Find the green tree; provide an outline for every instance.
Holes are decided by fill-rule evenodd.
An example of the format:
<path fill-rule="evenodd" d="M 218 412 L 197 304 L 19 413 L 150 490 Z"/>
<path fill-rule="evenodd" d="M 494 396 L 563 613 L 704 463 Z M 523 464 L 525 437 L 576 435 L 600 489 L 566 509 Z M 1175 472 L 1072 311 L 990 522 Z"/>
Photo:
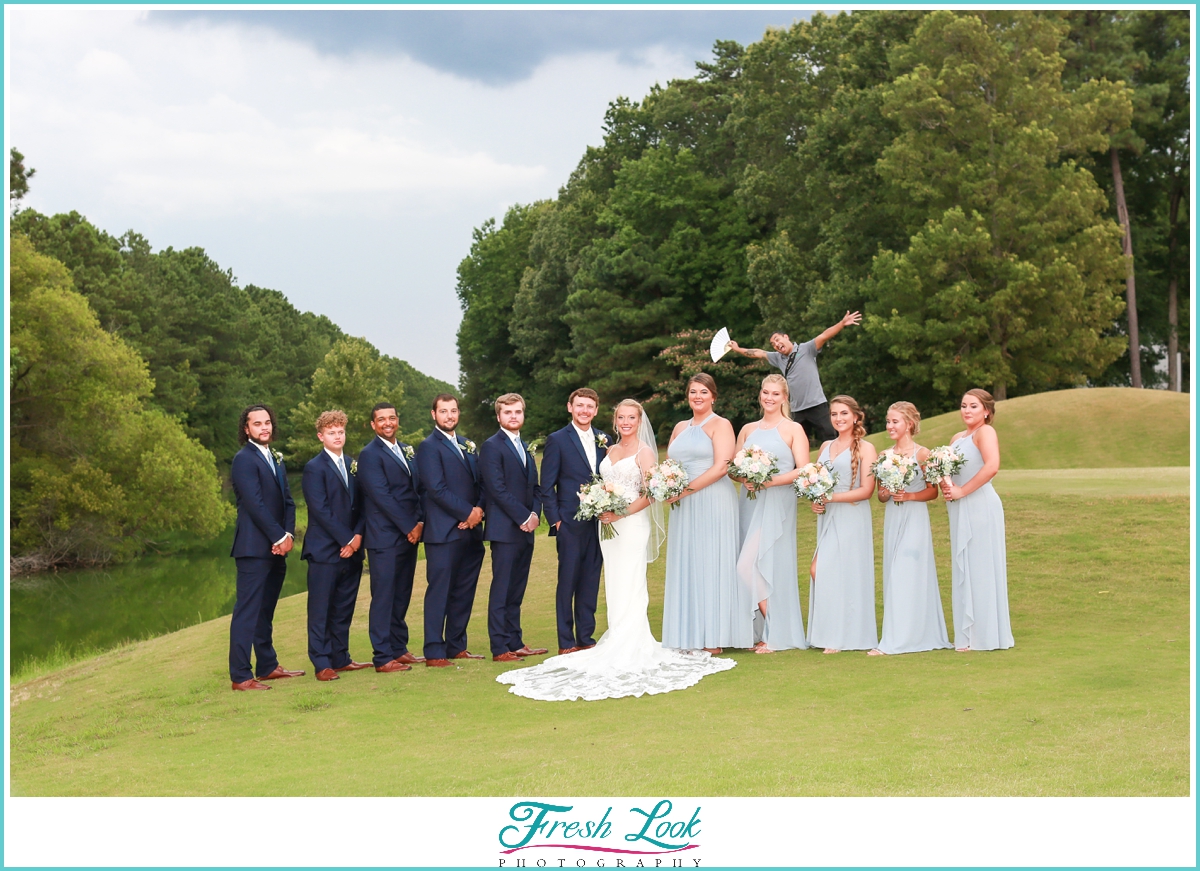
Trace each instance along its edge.
<path fill-rule="evenodd" d="M 36 174 L 36 170 L 32 168 L 26 169 L 24 165 L 25 156 L 14 147 L 10 149 L 10 164 L 9 168 L 10 188 L 9 196 L 10 208 L 10 214 L 16 214 L 20 209 L 20 202 L 29 191 L 28 181 Z"/>
<path fill-rule="evenodd" d="M 20 359 L 10 358 L 12 427 L 10 435 L 14 554 L 34 557 L 35 564 L 101 563 L 133 556 L 164 534 L 185 529 L 203 537 L 215 535 L 231 520 L 232 508 L 222 496 L 213 455 L 185 434 L 178 422 L 146 406 L 153 387 L 145 362 L 123 340 L 103 330 L 84 297 L 73 290 L 71 276 L 63 264 L 37 253 L 24 235 L 11 238 L 11 337 Z"/>
<path fill-rule="evenodd" d="M 290 411 L 291 434 L 286 443 L 290 461 L 303 464 L 321 449 L 315 434 L 315 422 L 323 411 L 339 409 L 348 416 L 346 449 L 354 454 L 375 435 L 369 425 L 371 409 L 380 401 L 391 401 L 399 408 L 403 407 L 403 385 L 390 383 L 388 364 L 366 339 L 347 337 L 337 341 L 311 376 L 311 387 L 305 399 Z"/>

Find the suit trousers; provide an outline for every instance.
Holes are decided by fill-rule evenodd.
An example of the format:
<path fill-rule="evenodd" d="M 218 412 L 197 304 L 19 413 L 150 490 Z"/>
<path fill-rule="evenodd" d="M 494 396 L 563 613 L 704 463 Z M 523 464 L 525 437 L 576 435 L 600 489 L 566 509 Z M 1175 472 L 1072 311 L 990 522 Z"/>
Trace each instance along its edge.
<path fill-rule="evenodd" d="M 270 674 L 280 664 L 273 646 L 272 627 L 274 611 L 286 576 L 287 564 L 285 556 L 273 555 L 265 558 L 251 557 L 237 557 L 236 599 L 230 626 L 229 664 L 231 681 L 237 683 Z M 256 661 L 256 668 L 251 671 L 251 655 L 252 647 Z"/>
<path fill-rule="evenodd" d="M 373 662 L 376 668 L 408 653 L 409 629 L 405 619 L 411 600 L 419 546 L 404 543 L 395 547 L 379 549 L 368 548 L 371 600 L 369 612 L 369 634 L 373 650 Z"/>
<path fill-rule="evenodd" d="M 492 576 L 488 606 L 488 631 L 493 656 L 521 649 L 524 645 L 520 621 L 520 610 L 527 584 L 534 547 L 533 540 L 517 542 L 491 542 Z"/>
<path fill-rule="evenodd" d="M 337 563 L 321 563 L 309 560 L 307 580 L 308 653 L 315 671 L 341 668 L 351 661 L 349 650 L 349 633 L 361 580 L 362 559 L 342 559 Z"/>
<path fill-rule="evenodd" d="M 481 541 L 462 540 L 437 544 L 425 543 L 427 582 L 427 588 L 424 600 L 424 621 L 425 633 L 424 654 L 427 659 L 451 658 L 467 649 L 467 630 L 484 555 L 484 547 Z"/>
<path fill-rule="evenodd" d="M 589 646 L 595 643 L 596 612 L 602 563 L 597 522 L 575 523 L 563 521 L 556 531 L 558 559 L 558 577 L 556 595 L 557 623 L 560 649 Z"/>
<path fill-rule="evenodd" d="M 824 441 L 833 440 L 838 436 L 831 423 L 829 402 L 825 402 L 805 409 L 792 411 L 791 416 L 794 421 L 802 425 L 813 449 L 819 448 Z"/>

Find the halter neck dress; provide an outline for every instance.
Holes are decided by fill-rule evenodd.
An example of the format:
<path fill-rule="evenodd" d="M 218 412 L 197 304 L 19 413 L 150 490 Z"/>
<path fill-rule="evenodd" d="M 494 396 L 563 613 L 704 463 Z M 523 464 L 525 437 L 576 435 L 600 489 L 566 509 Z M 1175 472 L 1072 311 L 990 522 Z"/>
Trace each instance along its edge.
<path fill-rule="evenodd" d="M 1001 501 L 990 481 L 967 496 L 947 503 L 952 549 L 952 607 L 956 648 L 979 650 L 1005 649 L 1014 646 L 1008 604 L 1004 514 Z M 983 469 L 984 461 L 971 436 L 967 435 L 952 444 L 966 460 L 962 470 L 951 478 L 959 486 L 969 481 Z"/>
<path fill-rule="evenodd" d="M 950 648 L 938 582 L 927 502 L 912 501 L 899 503 L 888 501 L 885 508 L 883 540 L 883 591 L 884 615 L 879 650 L 889 655 Z M 909 493 L 919 493 L 928 486 L 923 474 L 919 472 L 916 478 L 905 490 Z M 914 447 L 914 458 L 918 449 Z"/>
<path fill-rule="evenodd" d="M 738 582 L 749 591 L 756 640 L 762 640 L 770 650 L 803 649 L 807 647 L 801 610 L 797 572 L 797 500 L 791 485 L 764 489 L 751 501 L 743 490 L 740 502 L 742 541 L 737 566 Z M 795 463 L 791 448 L 780 435 L 777 427 L 755 429 L 746 439 L 745 446 L 757 446 L 776 456 L 781 476 L 793 470 Z M 767 600 L 767 613 L 759 614 L 758 603 Z"/>
<path fill-rule="evenodd" d="M 809 642 L 812 646 L 845 650 L 868 650 L 877 646 L 878 639 L 875 606 L 874 551 L 870 499 L 854 503 L 826 503 L 824 514 L 817 516 L 816 576 L 810 580 Z M 843 493 L 853 489 L 851 477 L 851 449 L 846 449 L 831 461 L 832 470 L 839 475 L 833 492 Z M 824 446 L 819 457 L 819 462 L 829 462 L 830 442 Z M 860 463 L 858 479 L 863 476 Z"/>
<path fill-rule="evenodd" d="M 747 648 L 753 646 L 752 606 L 749 590 L 737 582 L 736 568 L 739 546 L 738 498 L 733 482 L 724 476 L 707 487 L 684 497 L 668 515 L 667 553 L 662 640 L 663 647 L 686 649 L 726 647 Z M 702 427 L 716 415 L 709 415 L 703 422 L 689 424 L 668 448 L 668 456 L 679 461 L 692 481 L 711 468 L 714 462 L 714 446 Z"/>

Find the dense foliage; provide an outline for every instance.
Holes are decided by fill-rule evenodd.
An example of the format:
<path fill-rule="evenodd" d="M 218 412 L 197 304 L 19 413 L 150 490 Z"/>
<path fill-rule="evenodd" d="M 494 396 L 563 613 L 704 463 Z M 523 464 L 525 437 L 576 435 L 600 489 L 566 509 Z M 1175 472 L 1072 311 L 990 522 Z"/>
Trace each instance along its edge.
<path fill-rule="evenodd" d="M 680 377 L 702 368 L 714 373 L 723 392 L 719 407 L 739 421 L 754 416 L 757 380 L 769 370 L 739 358 L 713 364 L 705 358 L 706 340 L 722 325 L 744 346 L 762 347 L 775 328 L 805 341 L 856 308 L 866 320 L 833 339 L 820 360 L 826 393 L 851 392 L 876 416 L 889 402 L 906 397 L 928 413 L 948 409 L 969 386 L 985 386 L 1002 398 L 1080 384 L 1129 384 L 1125 307 L 1126 262 L 1112 194 L 1111 149 L 1129 149 L 1124 171 L 1138 273 L 1144 368 L 1152 372 L 1167 351 L 1169 285 L 1188 285 L 1187 169 L 1189 85 L 1186 12 L 867 11 L 833 16 L 818 14 L 746 47 L 722 41 L 694 78 L 655 88 L 639 103 L 619 98 L 608 108 L 603 146 L 589 148 L 555 200 L 510 208 L 500 224 L 485 222 L 458 271 L 463 317 L 458 338 L 467 421 L 494 427 L 489 400 L 514 389 L 530 400 L 527 428 L 536 435 L 565 423 L 565 399 L 574 386 L 592 385 L 608 403 L 627 395 L 651 401 L 656 423 L 683 414 Z M 1173 319 L 1180 349 L 1188 348 L 1186 292 Z M 1105 38 L 1087 40 L 1102 25 Z"/>
<path fill-rule="evenodd" d="M 97 228 L 76 212 L 48 217 L 26 209 L 13 218 L 13 233 L 27 235 L 39 252 L 63 262 L 69 270 L 76 290 L 85 297 L 105 330 L 120 337 L 146 361 L 152 383 L 151 406 L 183 422 L 186 430 L 226 465 L 238 448 L 237 423 L 241 409 L 254 402 L 272 405 L 282 430 L 276 440 L 292 445 L 293 460 L 302 463 L 320 448 L 310 428 L 316 415 L 305 422 L 293 413 L 310 395 L 314 375 L 334 346 L 349 337 L 327 317 L 297 310 L 281 292 L 252 286 L 239 287 L 230 270 L 223 270 L 199 248 L 151 250 L 148 240 L 132 231 L 116 238 Z M 404 361 L 381 355 L 363 340 L 356 340 L 371 349 L 387 376 L 372 402 L 387 398 L 400 409 L 402 431 L 427 431 L 430 423 L 427 407 L 435 394 L 450 386 L 419 372 Z"/>

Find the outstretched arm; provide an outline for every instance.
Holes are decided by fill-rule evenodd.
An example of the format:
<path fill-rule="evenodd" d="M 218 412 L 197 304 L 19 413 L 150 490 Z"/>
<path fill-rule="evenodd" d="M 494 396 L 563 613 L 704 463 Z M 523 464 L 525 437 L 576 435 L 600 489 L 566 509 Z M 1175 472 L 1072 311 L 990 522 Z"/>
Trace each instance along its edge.
<path fill-rule="evenodd" d="M 758 359 L 766 359 L 768 351 L 758 349 L 747 349 L 741 348 L 736 342 L 730 341 L 730 349 L 745 356 Z"/>
<path fill-rule="evenodd" d="M 827 341 L 842 331 L 846 326 L 857 325 L 861 322 L 862 317 L 859 311 L 852 312 L 848 311 L 844 317 L 840 321 L 824 331 L 814 339 L 815 346 L 819 351 Z"/>

